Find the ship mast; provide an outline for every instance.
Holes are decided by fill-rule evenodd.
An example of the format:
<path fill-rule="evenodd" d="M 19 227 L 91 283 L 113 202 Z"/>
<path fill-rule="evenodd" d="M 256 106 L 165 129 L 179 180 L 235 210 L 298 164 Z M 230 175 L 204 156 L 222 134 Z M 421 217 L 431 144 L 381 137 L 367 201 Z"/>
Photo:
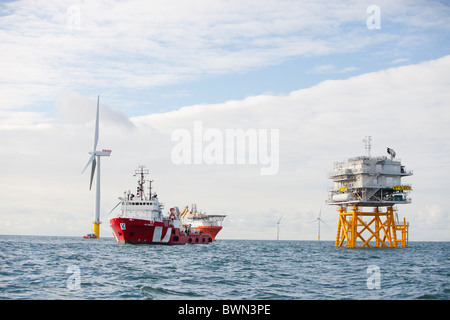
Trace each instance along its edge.
<path fill-rule="evenodd" d="M 152 200 L 152 182 L 154 182 L 154 180 L 148 180 L 149 184 L 149 200 Z"/>
<path fill-rule="evenodd" d="M 140 199 L 141 200 L 146 200 L 145 197 L 144 189 L 145 179 L 145 175 L 149 173 L 149 169 L 145 169 L 145 165 L 140 165 L 135 171 L 135 175 L 139 174 L 140 176 L 140 180 L 138 180 L 137 195 Z"/>

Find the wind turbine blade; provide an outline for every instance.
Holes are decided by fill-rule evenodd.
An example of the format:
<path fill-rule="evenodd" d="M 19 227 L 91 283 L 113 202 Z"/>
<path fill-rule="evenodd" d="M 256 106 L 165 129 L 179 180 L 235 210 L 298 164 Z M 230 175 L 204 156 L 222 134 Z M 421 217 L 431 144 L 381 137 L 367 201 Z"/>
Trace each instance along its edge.
<path fill-rule="evenodd" d="M 97 143 L 98 143 L 99 133 L 99 96 L 98 94 L 97 107 L 96 117 L 95 130 L 94 143 L 94 147 L 93 151 L 96 151 Z"/>
<path fill-rule="evenodd" d="M 90 182 L 90 186 L 89 190 L 91 190 L 92 185 L 95 171 L 96 167 L 96 160 L 95 157 L 92 163 L 91 176 Z M 95 153 L 94 154 L 95 156 Z"/>
<path fill-rule="evenodd" d="M 120 202 L 116 204 L 112 210 L 108 213 L 108 215 L 114 211 L 122 202 L 121 200 Z"/>
<path fill-rule="evenodd" d="M 319 213 L 319 220 L 321 216 L 321 212 L 322 208 L 321 206 Z"/>
<path fill-rule="evenodd" d="M 330 227 L 321 219 L 318 220 L 323 223 L 328 227 Z"/>
<path fill-rule="evenodd" d="M 93 153 L 91 157 L 89 159 L 86 165 L 82 171 L 81 175 L 82 174 L 84 173 L 84 172 L 92 161 L 95 159 L 95 153 Z"/>
<path fill-rule="evenodd" d="M 278 220 L 277 224 L 279 224 L 283 216 L 284 215 L 280 216 L 279 220 Z"/>

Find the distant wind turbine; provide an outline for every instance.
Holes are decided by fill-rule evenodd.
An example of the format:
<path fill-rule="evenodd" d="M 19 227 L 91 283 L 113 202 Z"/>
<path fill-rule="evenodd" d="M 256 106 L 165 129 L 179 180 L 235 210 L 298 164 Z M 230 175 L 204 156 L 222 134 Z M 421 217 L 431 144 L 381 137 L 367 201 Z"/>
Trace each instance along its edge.
<path fill-rule="evenodd" d="M 91 189 L 96 168 L 98 166 L 97 172 L 96 183 L 96 195 L 95 210 L 94 229 L 94 233 L 98 239 L 100 235 L 99 227 L 100 223 L 100 156 L 110 156 L 111 150 L 107 150 L 97 151 L 97 145 L 99 137 L 99 97 L 98 95 L 97 105 L 96 120 L 95 127 L 94 144 L 93 151 L 89 152 L 91 156 L 88 161 L 82 172 L 82 175 L 87 168 L 92 162 L 91 171 L 90 186 L 89 191 Z"/>
<path fill-rule="evenodd" d="M 281 216 L 278 221 L 277 224 L 277 240 L 279 240 L 279 226 L 282 216 Z"/>
<path fill-rule="evenodd" d="M 328 226 L 321 218 L 321 208 L 319 214 L 319 216 L 314 220 L 310 222 L 314 222 L 317 221 L 318 225 L 318 241 L 320 241 L 320 223 L 324 223 L 328 228 Z"/>

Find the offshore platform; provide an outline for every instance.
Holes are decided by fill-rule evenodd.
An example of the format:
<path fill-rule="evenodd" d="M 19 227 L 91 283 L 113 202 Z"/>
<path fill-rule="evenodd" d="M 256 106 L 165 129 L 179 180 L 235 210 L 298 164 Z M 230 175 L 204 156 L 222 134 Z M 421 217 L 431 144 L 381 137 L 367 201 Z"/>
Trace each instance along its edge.
<path fill-rule="evenodd" d="M 406 170 L 399 160 L 395 160 L 396 154 L 393 149 L 387 148 L 388 156 L 374 157 L 370 156 L 371 146 L 371 136 L 364 139 L 368 156 L 350 158 L 346 161 L 334 163 L 334 171 L 327 176 L 333 180 L 333 186 L 329 191 L 328 205 L 338 205 L 339 218 L 336 239 L 336 246 L 357 247 L 373 246 L 378 247 L 408 247 L 409 225 L 405 218 L 399 222 L 396 205 L 412 203 L 408 195 L 411 190 L 411 185 L 401 183 L 402 178 L 413 174 L 412 170 Z"/>

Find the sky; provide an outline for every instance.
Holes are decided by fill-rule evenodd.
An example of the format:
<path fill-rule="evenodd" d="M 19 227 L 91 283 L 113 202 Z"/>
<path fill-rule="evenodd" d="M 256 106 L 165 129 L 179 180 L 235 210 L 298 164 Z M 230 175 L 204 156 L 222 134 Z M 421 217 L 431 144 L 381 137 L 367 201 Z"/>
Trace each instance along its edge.
<path fill-rule="evenodd" d="M 325 204 L 332 182 L 327 177 L 335 162 L 366 154 L 363 137 L 372 136 L 372 155 L 385 156 L 387 147 L 393 148 L 407 169 L 415 172 L 403 182 L 412 185 L 411 204 L 398 206 L 398 215 L 410 221 L 410 241 L 450 241 L 450 209 L 445 205 L 450 184 L 450 24 L 450 5 L 444 1 L 217 1 L 2 1 L 0 2 L 0 234 L 81 236 L 92 231 L 95 191 L 89 191 L 89 171 L 81 175 L 93 146 L 97 95 L 100 95 L 100 130 L 99 149 L 112 149 L 111 157 L 101 159 L 101 236 L 111 236 L 108 214 L 125 190 L 135 190 L 137 181 L 133 174 L 139 164 L 147 165 L 157 193 L 167 209 L 196 203 L 199 209 L 209 214 L 227 214 L 219 239 L 276 239 L 276 222 L 280 219 L 280 239 L 285 240 L 309 240 L 317 238 L 317 222 L 313 222 L 320 211 L 326 224 L 321 226 L 321 239 L 335 240 L 338 215 L 335 207 Z M 226 159 L 229 152 L 226 132 L 234 131 L 254 132 L 257 142 L 240 164 Z M 180 132 L 190 139 L 191 161 L 181 163 L 177 157 L 181 144 Z M 212 164 L 207 156 L 212 146 L 215 151 Z M 270 165 L 272 174 L 262 174 Z"/>

